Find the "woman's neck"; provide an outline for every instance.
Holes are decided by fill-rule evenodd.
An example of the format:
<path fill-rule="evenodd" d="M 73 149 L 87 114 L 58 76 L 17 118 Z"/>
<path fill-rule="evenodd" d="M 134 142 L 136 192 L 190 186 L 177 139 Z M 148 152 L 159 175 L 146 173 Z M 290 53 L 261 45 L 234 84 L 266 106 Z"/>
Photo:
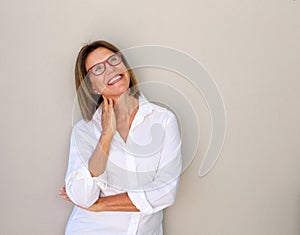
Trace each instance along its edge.
<path fill-rule="evenodd" d="M 130 117 L 132 113 L 136 111 L 138 109 L 139 103 L 137 99 L 133 96 L 126 92 L 127 93 L 124 93 L 116 99 L 114 99 L 114 109 L 116 116 L 117 119 L 126 119 Z"/>

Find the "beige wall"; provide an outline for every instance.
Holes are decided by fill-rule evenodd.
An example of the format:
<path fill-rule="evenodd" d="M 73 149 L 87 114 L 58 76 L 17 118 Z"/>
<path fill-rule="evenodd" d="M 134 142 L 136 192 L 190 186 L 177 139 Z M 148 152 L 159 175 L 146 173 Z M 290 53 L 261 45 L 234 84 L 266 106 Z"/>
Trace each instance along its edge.
<path fill-rule="evenodd" d="M 176 204 L 165 212 L 165 235 L 193 234 L 214 235 L 281 235 L 286 234 L 295 235 L 300 233 L 300 154 L 299 146 L 300 134 L 299 118 L 300 83 L 299 78 L 300 5 L 298 0 L 266 0 L 240 1 L 236 0 L 214 1 L 146 1 L 54 0 L 50 1 L 18 0 L 6 1 L 2 0 L 0 12 L 1 41 L 0 45 L 1 59 L 1 148 L 0 181 L 1 185 L 0 216 L 1 234 L 36 234 L 51 235 L 62 234 L 72 206 L 58 197 L 58 189 L 62 185 L 67 164 L 69 137 L 72 125 L 72 110 L 74 97 L 73 68 L 76 55 L 83 43 L 102 38 L 113 42 L 121 48 L 151 44 L 171 47 L 188 53 L 201 62 L 213 77 L 223 96 L 227 114 L 227 135 L 221 155 L 216 165 L 206 177 L 198 178 L 198 169 L 208 145 L 211 126 L 203 100 L 193 100 L 197 105 L 201 135 L 199 150 L 195 159 L 182 176 Z M 158 80 L 168 72 L 155 70 L 150 72 Z M 187 149 L 189 140 L 184 139 L 184 144 Z M 149 75 L 146 68 L 141 74 Z"/>

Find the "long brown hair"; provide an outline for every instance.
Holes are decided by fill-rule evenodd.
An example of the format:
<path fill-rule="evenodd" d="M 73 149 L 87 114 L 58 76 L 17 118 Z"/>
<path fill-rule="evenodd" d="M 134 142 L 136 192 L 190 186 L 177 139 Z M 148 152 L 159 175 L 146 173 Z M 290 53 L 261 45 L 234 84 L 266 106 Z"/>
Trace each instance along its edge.
<path fill-rule="evenodd" d="M 82 115 L 84 120 L 89 121 L 92 119 L 93 115 L 103 100 L 103 97 L 93 93 L 91 87 L 90 79 L 88 78 L 87 73 L 85 66 L 86 59 L 89 54 L 96 49 L 100 47 L 104 47 L 116 53 L 121 51 L 117 47 L 106 41 L 102 40 L 98 40 L 83 46 L 78 54 L 75 67 L 75 79 L 77 95 L 78 101 Z M 135 76 L 124 56 L 122 54 L 122 60 L 130 76 L 130 94 L 137 98 L 140 94 L 137 84 L 137 81 Z"/>

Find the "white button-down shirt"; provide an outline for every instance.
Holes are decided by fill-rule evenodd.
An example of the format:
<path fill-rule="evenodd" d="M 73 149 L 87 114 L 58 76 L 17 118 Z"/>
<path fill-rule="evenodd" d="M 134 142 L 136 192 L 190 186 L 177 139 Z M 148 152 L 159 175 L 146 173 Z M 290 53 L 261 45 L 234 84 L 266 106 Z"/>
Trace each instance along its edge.
<path fill-rule="evenodd" d="M 101 105 L 94 114 L 92 120 L 88 122 L 81 120 L 74 125 L 71 136 L 69 163 L 65 180 L 67 194 L 75 204 L 85 207 L 89 207 L 101 197 L 127 192 L 130 199 L 141 212 L 115 212 L 111 211 L 99 212 L 88 211 L 75 206 L 66 227 L 66 235 L 131 235 L 135 234 L 158 235 L 163 234 L 162 227 L 163 209 L 173 204 L 175 198 L 179 176 L 181 172 L 181 143 L 180 134 L 176 117 L 171 111 L 147 101 L 144 95 L 139 95 L 139 108 L 131 125 L 126 142 L 122 138 L 117 131 L 111 142 L 107 165 L 104 173 L 98 177 L 92 177 L 88 169 L 88 161 L 93 152 L 101 134 Z"/>

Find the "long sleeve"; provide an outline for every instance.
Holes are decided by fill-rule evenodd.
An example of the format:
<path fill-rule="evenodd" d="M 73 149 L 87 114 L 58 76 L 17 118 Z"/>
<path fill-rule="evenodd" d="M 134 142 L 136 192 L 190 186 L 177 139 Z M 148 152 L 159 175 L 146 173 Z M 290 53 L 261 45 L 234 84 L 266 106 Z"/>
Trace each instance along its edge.
<path fill-rule="evenodd" d="M 150 214 L 155 213 L 173 204 L 175 200 L 177 188 L 181 171 L 182 162 L 181 159 L 181 142 L 179 130 L 177 120 L 174 114 L 167 122 L 165 129 L 165 134 L 162 147 L 159 165 L 154 179 L 152 183 L 142 190 L 136 191 L 131 191 L 127 193 L 133 203 L 142 213 L 146 214 Z"/>
<path fill-rule="evenodd" d="M 71 136 L 70 147 L 69 160 L 68 167 L 65 179 L 65 185 L 67 194 L 72 201 L 76 204 L 86 208 L 92 205 L 99 197 L 100 190 L 106 187 L 106 171 L 101 175 L 97 177 L 92 177 L 88 169 L 88 161 L 94 150 L 97 140 L 96 136 L 94 134 L 94 129 L 86 128 L 86 125 L 81 125 L 82 121 L 75 125 L 72 131 Z"/>

